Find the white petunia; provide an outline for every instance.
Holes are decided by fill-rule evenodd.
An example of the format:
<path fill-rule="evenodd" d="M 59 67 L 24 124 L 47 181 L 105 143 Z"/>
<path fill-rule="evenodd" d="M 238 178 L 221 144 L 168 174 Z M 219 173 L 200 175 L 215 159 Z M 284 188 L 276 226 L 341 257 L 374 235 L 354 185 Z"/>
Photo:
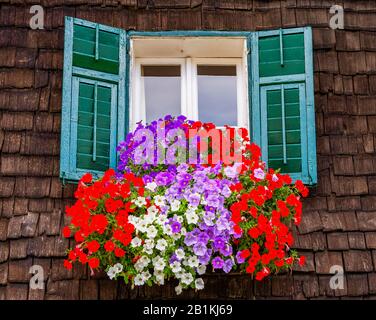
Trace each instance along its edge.
<path fill-rule="evenodd" d="M 110 268 L 107 272 L 108 277 L 112 280 L 113 279 L 115 278 L 117 274 L 116 270 L 112 267 L 110 267 Z"/>
<path fill-rule="evenodd" d="M 197 214 L 193 213 L 189 214 L 186 215 L 187 223 L 190 224 L 197 224 L 199 218 Z"/>
<path fill-rule="evenodd" d="M 134 285 L 139 286 L 144 285 L 145 282 L 143 276 L 141 274 L 137 274 L 134 279 Z"/>
<path fill-rule="evenodd" d="M 187 232 L 186 228 L 182 227 L 180 231 L 180 234 L 183 236 L 185 236 Z"/>
<path fill-rule="evenodd" d="M 133 224 L 133 225 L 137 224 L 140 220 L 140 218 L 132 215 L 129 215 L 128 218 L 129 223 Z"/>
<path fill-rule="evenodd" d="M 156 277 L 156 283 L 160 285 L 164 285 L 164 277 L 163 275 L 159 275 L 157 276 Z"/>
<path fill-rule="evenodd" d="M 187 211 L 194 212 L 196 212 L 197 208 L 196 206 L 192 206 L 190 203 L 187 208 Z"/>
<path fill-rule="evenodd" d="M 148 214 L 151 214 L 155 216 L 159 211 L 157 207 L 153 205 L 151 206 L 147 209 Z"/>
<path fill-rule="evenodd" d="M 155 270 L 158 270 L 163 271 L 166 265 L 165 261 L 162 258 L 160 259 L 155 262 L 154 261 L 154 266 Z"/>
<path fill-rule="evenodd" d="M 147 254 L 150 255 L 154 254 L 153 253 L 153 249 L 142 248 L 144 249 L 142 251 Z"/>
<path fill-rule="evenodd" d="M 159 225 L 164 226 L 168 219 L 166 215 L 165 214 L 161 214 L 157 216 L 156 220 Z"/>
<path fill-rule="evenodd" d="M 158 185 L 154 182 L 150 182 L 146 184 L 145 188 L 153 192 L 154 192 Z"/>
<path fill-rule="evenodd" d="M 140 220 L 140 222 L 134 227 L 139 231 L 144 233 L 145 232 L 146 232 L 147 225 L 148 225 L 146 221 L 144 220 Z"/>
<path fill-rule="evenodd" d="M 182 236 L 181 233 L 174 233 L 169 236 L 175 241 L 179 240 L 181 237 Z"/>
<path fill-rule="evenodd" d="M 202 290 L 204 287 L 204 282 L 202 278 L 199 278 L 195 280 L 195 288 L 198 290 Z"/>
<path fill-rule="evenodd" d="M 145 271 L 141 273 L 141 275 L 144 281 L 146 282 L 151 276 L 150 272 L 149 271 Z"/>
<path fill-rule="evenodd" d="M 185 253 L 183 249 L 179 248 L 180 249 L 175 250 L 176 257 L 180 260 L 181 260 L 185 257 Z"/>
<path fill-rule="evenodd" d="M 150 239 L 146 239 L 144 245 L 144 249 L 147 250 L 151 250 L 153 249 L 155 245 L 154 240 Z"/>
<path fill-rule="evenodd" d="M 167 245 L 167 241 L 164 239 L 159 239 L 156 244 L 155 248 L 161 251 L 164 251 L 166 249 Z"/>
<path fill-rule="evenodd" d="M 193 277 L 191 273 L 186 273 L 182 275 L 181 281 L 182 283 L 188 285 L 192 283 L 193 279 Z"/>
<path fill-rule="evenodd" d="M 136 247 L 140 246 L 142 242 L 140 238 L 136 237 L 132 239 L 131 244 L 132 247 Z"/>
<path fill-rule="evenodd" d="M 151 225 L 153 226 L 149 226 L 146 231 L 147 235 L 147 237 L 152 239 L 155 238 L 158 232 L 158 231 L 155 226 Z"/>
<path fill-rule="evenodd" d="M 180 295 L 182 292 L 182 287 L 179 283 L 179 285 L 175 287 L 175 291 L 177 295 Z"/>
<path fill-rule="evenodd" d="M 167 235 L 171 236 L 173 234 L 172 231 L 171 226 L 169 224 L 165 224 L 167 225 L 162 226 L 163 230 L 163 232 Z"/>
<path fill-rule="evenodd" d="M 153 272 L 154 276 L 157 276 L 155 277 L 160 276 L 164 275 L 163 271 L 159 270 L 154 270 L 154 274 Z"/>
<path fill-rule="evenodd" d="M 139 272 L 143 271 L 143 270 L 146 266 L 144 264 L 140 263 L 139 259 L 134 265 L 135 268 L 137 272 Z"/>
<path fill-rule="evenodd" d="M 203 275 L 206 271 L 206 266 L 204 265 L 199 265 L 197 268 L 197 272 L 199 275 Z"/>
<path fill-rule="evenodd" d="M 194 256 L 190 256 L 188 259 L 188 265 L 191 267 L 198 267 L 199 263 L 199 261 L 197 257 L 198 256 L 192 255 Z"/>
<path fill-rule="evenodd" d="M 170 203 L 171 207 L 171 211 L 173 211 L 174 212 L 179 210 L 181 202 L 180 204 L 180 201 L 175 199 L 176 200 L 174 200 Z"/>
<path fill-rule="evenodd" d="M 141 207 L 145 206 L 146 204 L 147 203 L 145 198 L 143 197 L 138 197 L 134 202 L 136 206 Z"/>
<path fill-rule="evenodd" d="M 158 195 L 154 197 L 154 201 L 155 205 L 160 206 L 158 207 L 165 205 L 165 197 L 163 196 Z"/>
<path fill-rule="evenodd" d="M 182 270 L 180 262 L 176 261 L 174 262 L 170 265 L 171 267 L 172 272 L 176 274 L 177 273 L 181 271 Z"/>
<path fill-rule="evenodd" d="M 123 271 L 123 265 L 120 263 L 116 263 L 113 267 L 116 273 L 119 273 Z"/>
<path fill-rule="evenodd" d="M 139 260 L 138 261 L 142 264 L 146 266 L 150 263 L 150 258 L 149 258 L 146 256 L 141 256 Z"/>

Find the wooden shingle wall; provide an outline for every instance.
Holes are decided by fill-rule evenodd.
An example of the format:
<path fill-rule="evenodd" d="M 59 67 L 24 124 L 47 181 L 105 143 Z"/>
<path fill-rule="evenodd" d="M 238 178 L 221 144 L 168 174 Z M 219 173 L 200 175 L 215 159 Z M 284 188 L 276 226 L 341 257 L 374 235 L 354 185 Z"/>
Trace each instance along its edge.
<path fill-rule="evenodd" d="M 314 57 L 318 168 L 318 185 L 304 204 L 304 214 L 295 245 L 307 258 L 307 264 L 290 275 L 280 275 L 256 284 L 250 278 L 233 275 L 208 276 L 206 289 L 197 294 L 189 290 L 181 296 L 187 298 L 286 298 L 291 299 L 340 298 L 376 298 L 376 23 L 376 1 L 336 1 L 345 7 L 345 30 L 330 30 L 329 25 L 331 1 L 307 0 L 264 1 L 226 0 L 90 0 L 50 0 L 40 1 L 45 10 L 45 30 L 31 30 L 29 25 L 31 1 L 0 0 L 0 253 L 0 299 L 94 299 L 174 297 L 173 285 L 131 291 L 123 284 L 109 281 L 103 276 L 91 277 L 86 269 L 77 266 L 71 271 L 63 270 L 62 263 L 69 242 L 59 234 L 64 221 L 64 207 L 72 201 L 74 185 L 62 186 L 58 177 L 59 168 L 63 41 L 63 23 L 65 14 L 121 28 L 143 30 L 196 29 L 229 30 L 256 30 L 311 25 L 314 29 Z M 44 270 L 46 281 L 43 291 L 29 288 L 29 267 L 40 264 Z M 346 278 L 344 289 L 333 291 L 329 286 L 331 265 L 343 266 Z"/>

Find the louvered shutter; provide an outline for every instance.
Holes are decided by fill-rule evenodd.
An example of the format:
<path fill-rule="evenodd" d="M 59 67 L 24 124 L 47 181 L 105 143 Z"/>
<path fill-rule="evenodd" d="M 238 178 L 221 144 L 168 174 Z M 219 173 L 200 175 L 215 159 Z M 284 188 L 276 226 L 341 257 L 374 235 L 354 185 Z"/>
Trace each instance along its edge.
<path fill-rule="evenodd" d="M 312 49 L 312 33 L 310 28 L 297 28 L 253 33 L 250 40 L 251 50 L 251 102 L 252 130 L 253 140 L 261 146 L 264 160 L 269 168 L 280 169 L 282 173 L 289 173 L 294 180 L 300 179 L 307 184 L 313 184 L 317 183 L 315 125 L 314 108 Z"/>
<path fill-rule="evenodd" d="M 86 171 L 99 175 L 108 168 L 116 166 L 116 146 L 124 137 L 126 129 L 126 105 L 125 82 L 126 36 L 125 31 L 69 17 L 66 19 L 64 65 L 63 97 L 60 174 L 62 179 L 71 180 L 78 180 Z"/>

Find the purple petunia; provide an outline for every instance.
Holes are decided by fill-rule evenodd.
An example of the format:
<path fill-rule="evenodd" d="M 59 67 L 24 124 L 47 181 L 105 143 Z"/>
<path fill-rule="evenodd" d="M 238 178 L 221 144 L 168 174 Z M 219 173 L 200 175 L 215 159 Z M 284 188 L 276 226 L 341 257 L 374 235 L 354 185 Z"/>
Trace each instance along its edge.
<path fill-rule="evenodd" d="M 191 193 L 188 197 L 188 201 L 192 206 L 197 207 L 199 205 L 200 201 L 200 195 L 196 193 L 192 194 Z"/>
<path fill-rule="evenodd" d="M 209 263 L 211 256 L 211 254 L 208 250 L 204 255 L 200 256 L 199 257 L 199 263 L 203 265 L 207 265 Z"/>
<path fill-rule="evenodd" d="M 228 259 L 224 261 L 223 270 L 224 272 L 229 273 L 231 270 L 234 264 L 235 263 L 231 260 L 233 259 Z"/>
<path fill-rule="evenodd" d="M 218 257 L 215 257 L 212 261 L 212 265 L 214 269 L 222 269 L 222 268 L 224 264 L 224 263 L 223 259 L 217 256 Z"/>
<path fill-rule="evenodd" d="M 223 248 L 224 248 L 225 244 L 225 243 L 224 239 L 220 236 L 216 236 L 218 237 L 215 237 L 213 244 L 214 245 L 214 249 L 219 250 Z"/>
<path fill-rule="evenodd" d="M 191 246 L 197 243 L 197 239 L 196 234 L 195 236 L 193 232 L 190 232 L 186 233 L 185 237 L 184 242 L 187 246 Z"/>
<path fill-rule="evenodd" d="M 221 248 L 219 249 L 221 250 L 219 250 L 222 255 L 228 257 L 226 256 L 230 256 L 233 252 L 232 246 L 228 245 L 230 244 L 226 244 Z"/>
<path fill-rule="evenodd" d="M 175 221 L 171 223 L 171 229 L 173 233 L 177 233 L 180 232 L 181 228 L 181 224 L 177 221 Z"/>
<path fill-rule="evenodd" d="M 156 184 L 160 186 L 165 186 L 169 185 L 173 181 L 174 177 L 171 173 L 167 172 L 161 172 L 156 175 L 155 180 Z"/>
<path fill-rule="evenodd" d="M 173 262 L 179 261 L 179 260 L 176 255 L 177 254 L 173 253 L 170 258 L 169 261 L 170 264 L 175 263 Z"/>
<path fill-rule="evenodd" d="M 236 260 L 238 264 L 241 264 L 245 262 L 245 260 L 242 256 L 241 251 L 238 251 L 236 255 Z"/>
<path fill-rule="evenodd" d="M 202 232 L 197 236 L 197 241 L 203 243 L 205 246 L 209 240 L 209 235 L 207 233 L 203 232 Z"/>
<path fill-rule="evenodd" d="M 201 242 L 196 243 L 193 247 L 193 252 L 198 256 L 204 256 L 207 251 L 207 249 L 206 245 Z"/>

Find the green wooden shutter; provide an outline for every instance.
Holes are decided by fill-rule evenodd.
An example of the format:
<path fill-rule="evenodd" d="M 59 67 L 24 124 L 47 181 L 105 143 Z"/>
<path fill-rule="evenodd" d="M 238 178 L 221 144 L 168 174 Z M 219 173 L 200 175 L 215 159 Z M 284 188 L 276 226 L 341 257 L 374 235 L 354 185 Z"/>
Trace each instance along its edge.
<path fill-rule="evenodd" d="M 282 173 L 289 173 L 294 180 L 300 179 L 307 184 L 313 184 L 317 183 L 315 125 L 314 106 L 313 72 L 312 51 L 312 32 L 310 28 L 297 28 L 293 29 L 276 30 L 253 33 L 248 41 L 251 48 L 250 62 L 252 67 L 250 77 L 251 88 L 250 89 L 252 134 L 253 140 L 261 146 L 264 160 L 269 168 L 280 169 Z"/>
<path fill-rule="evenodd" d="M 111 167 L 116 167 L 116 146 L 124 137 L 126 129 L 126 92 L 125 88 L 126 72 L 126 36 L 125 31 L 73 18 L 67 17 L 65 26 L 64 71 L 62 117 L 61 150 L 60 175 L 63 180 L 78 180 L 84 173 L 90 172 L 98 176 Z"/>

